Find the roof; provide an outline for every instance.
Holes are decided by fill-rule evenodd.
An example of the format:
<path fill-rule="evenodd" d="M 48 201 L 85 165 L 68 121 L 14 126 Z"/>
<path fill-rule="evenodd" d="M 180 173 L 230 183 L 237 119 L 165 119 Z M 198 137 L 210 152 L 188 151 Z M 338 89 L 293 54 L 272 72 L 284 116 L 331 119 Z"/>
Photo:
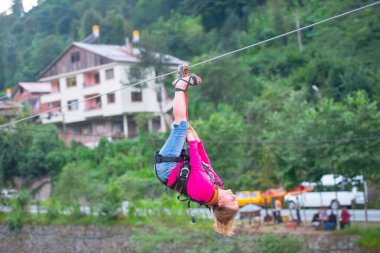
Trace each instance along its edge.
<path fill-rule="evenodd" d="M 138 57 L 134 55 L 127 52 L 125 46 L 115 45 L 94 44 L 90 44 L 79 42 L 74 42 L 73 45 L 86 50 L 102 56 L 112 60 L 114 61 L 131 62 L 139 62 L 139 61 Z"/>
<path fill-rule="evenodd" d="M 257 205 L 251 204 L 247 204 L 247 205 L 241 208 L 240 208 L 239 212 L 256 212 L 261 210 L 261 207 Z"/>
<path fill-rule="evenodd" d="M 19 86 L 32 93 L 50 93 L 51 91 L 51 84 L 47 82 L 21 82 L 20 81 Z"/>
<path fill-rule="evenodd" d="M 75 46 L 93 53 L 104 57 L 116 62 L 127 62 L 136 63 L 140 61 L 139 57 L 137 55 L 129 53 L 127 49 L 126 45 L 116 45 L 96 44 L 92 44 L 80 42 L 74 42 L 69 46 L 55 59 L 43 70 L 40 73 L 38 77 L 39 78 L 57 62 L 61 59 L 72 46 Z M 175 65 L 183 64 L 187 63 L 187 62 L 176 57 L 170 55 L 164 54 L 164 59 L 166 64 Z M 138 48 L 133 48 L 138 55 L 140 51 Z M 163 54 L 156 53 L 157 57 Z"/>
<path fill-rule="evenodd" d="M 22 107 L 22 106 L 17 103 L 13 101 L 0 101 L 0 110 L 1 110 L 18 109 Z"/>
<path fill-rule="evenodd" d="M 114 61 L 129 62 L 138 62 L 140 61 L 138 56 L 134 54 L 128 53 L 125 45 L 119 46 L 121 45 L 115 45 L 95 44 L 91 44 L 80 42 L 74 42 L 73 45 L 102 56 L 110 59 Z M 163 56 L 166 63 L 176 65 L 187 63 L 187 62 L 176 57 L 169 55 L 164 54 Z M 141 51 L 137 48 L 133 48 L 138 55 Z M 156 53 L 155 56 L 158 57 L 162 54 Z"/>

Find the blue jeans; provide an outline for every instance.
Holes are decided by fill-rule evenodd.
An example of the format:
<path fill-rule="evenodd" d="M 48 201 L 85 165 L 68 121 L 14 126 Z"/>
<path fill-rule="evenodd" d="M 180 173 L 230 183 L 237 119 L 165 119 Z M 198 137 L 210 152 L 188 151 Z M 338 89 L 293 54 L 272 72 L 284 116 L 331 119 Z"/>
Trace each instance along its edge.
<path fill-rule="evenodd" d="M 169 137 L 159 153 L 163 156 L 176 157 L 180 156 L 182 150 L 185 142 L 188 129 L 188 121 L 181 121 L 179 125 L 174 124 L 173 129 Z M 163 162 L 161 163 L 156 163 L 155 168 L 156 174 L 162 182 L 166 183 L 168 179 L 170 174 L 174 168 L 178 163 L 174 162 Z"/>

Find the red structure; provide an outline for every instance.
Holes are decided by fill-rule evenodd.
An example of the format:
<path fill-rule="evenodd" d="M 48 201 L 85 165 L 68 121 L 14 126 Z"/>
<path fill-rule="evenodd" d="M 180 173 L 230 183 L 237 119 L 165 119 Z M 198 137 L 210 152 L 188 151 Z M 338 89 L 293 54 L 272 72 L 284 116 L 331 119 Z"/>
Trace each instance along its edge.
<path fill-rule="evenodd" d="M 32 115 L 33 114 L 34 114 L 44 111 L 48 108 L 43 108 L 41 107 L 40 98 L 42 95 L 51 93 L 51 84 L 47 82 L 20 82 L 13 94 L 13 100 L 18 103 L 28 107 L 30 107 Z"/>

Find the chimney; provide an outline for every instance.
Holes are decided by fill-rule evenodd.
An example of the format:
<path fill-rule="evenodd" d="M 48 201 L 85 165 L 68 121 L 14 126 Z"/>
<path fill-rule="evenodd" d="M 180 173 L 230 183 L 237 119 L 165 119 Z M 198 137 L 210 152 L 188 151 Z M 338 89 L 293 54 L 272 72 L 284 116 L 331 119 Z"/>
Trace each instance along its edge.
<path fill-rule="evenodd" d="M 133 33 L 132 42 L 133 40 L 133 53 L 137 55 L 138 53 L 139 55 L 138 44 L 140 38 L 140 34 L 139 30 L 134 30 Z"/>
<path fill-rule="evenodd" d="M 94 38 L 95 38 L 97 43 L 99 43 L 100 33 L 100 26 L 98 25 L 93 25 L 92 28 L 92 34 Z"/>
<path fill-rule="evenodd" d="M 12 91 L 11 88 L 6 88 L 6 96 L 10 99 L 12 95 Z"/>
<path fill-rule="evenodd" d="M 125 39 L 125 44 L 124 48 L 125 46 L 125 51 L 129 54 L 133 54 L 133 47 L 132 43 L 131 43 L 129 38 L 127 36 Z"/>

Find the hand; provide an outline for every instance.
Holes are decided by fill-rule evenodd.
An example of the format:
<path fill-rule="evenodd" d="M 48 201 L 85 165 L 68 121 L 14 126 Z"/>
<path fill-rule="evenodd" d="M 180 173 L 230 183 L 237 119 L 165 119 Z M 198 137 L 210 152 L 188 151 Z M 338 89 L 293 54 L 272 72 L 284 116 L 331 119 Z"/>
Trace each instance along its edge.
<path fill-rule="evenodd" d="M 197 142 L 200 142 L 200 138 L 199 137 L 191 125 L 189 125 L 189 130 L 187 131 L 191 132 Z"/>
<path fill-rule="evenodd" d="M 191 131 L 189 130 L 187 134 L 186 139 L 188 142 L 195 141 L 195 139 Z"/>

